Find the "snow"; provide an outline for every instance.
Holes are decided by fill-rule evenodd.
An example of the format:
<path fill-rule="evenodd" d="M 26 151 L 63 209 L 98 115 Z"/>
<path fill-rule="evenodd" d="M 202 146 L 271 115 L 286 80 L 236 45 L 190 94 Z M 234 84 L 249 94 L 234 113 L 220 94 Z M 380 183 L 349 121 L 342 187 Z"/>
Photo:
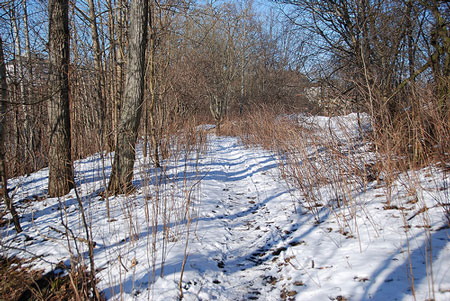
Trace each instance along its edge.
<path fill-rule="evenodd" d="M 134 183 L 138 190 L 130 196 L 109 197 L 110 219 L 107 218 L 106 201 L 99 196 L 110 174 L 112 154 L 104 154 L 77 161 L 74 165 L 78 190 L 92 230 L 99 289 L 111 300 L 176 300 L 185 250 L 187 259 L 181 284 L 185 300 L 344 300 L 403 300 L 424 299 L 450 300 L 450 234 L 442 205 L 449 204 L 449 175 L 434 166 L 400 175 L 392 186 L 392 208 L 386 208 L 386 187 L 375 181 L 356 194 L 354 206 L 338 208 L 318 207 L 316 216 L 305 208 L 304 195 L 283 178 L 279 168 L 280 160 L 275 154 L 257 147 L 244 147 L 235 137 L 218 137 L 209 133 L 206 152 L 167 160 L 161 169 L 155 169 L 142 155 L 142 149 L 138 149 Z M 50 271 L 60 262 L 70 265 L 70 253 L 77 255 L 88 265 L 86 244 L 65 237 L 65 225 L 79 238 L 85 237 L 80 211 L 74 189 L 63 198 L 46 198 L 48 168 L 35 173 L 9 180 L 24 231 L 17 235 L 12 225 L 1 227 L 0 241 L 2 256 L 36 257 L 35 267 Z M 312 117 L 307 120 L 316 129 L 327 129 L 338 137 L 350 135 L 354 140 L 362 134 L 354 114 L 338 118 Z M 323 201 L 335 198 L 329 189 L 320 188 Z M 416 192 L 410 193 L 411 182 L 415 182 Z M 363 122 L 366 130 L 371 126 Z"/>
<path fill-rule="evenodd" d="M 366 113 L 351 113 L 344 116 L 335 116 L 331 117 L 315 115 L 297 114 L 285 115 L 283 117 L 289 120 L 297 122 L 306 128 L 314 130 L 317 132 L 322 133 L 321 136 L 328 137 L 332 136 L 332 138 L 344 141 L 351 139 L 359 138 L 361 134 L 372 130 L 372 126 L 370 116 Z"/>

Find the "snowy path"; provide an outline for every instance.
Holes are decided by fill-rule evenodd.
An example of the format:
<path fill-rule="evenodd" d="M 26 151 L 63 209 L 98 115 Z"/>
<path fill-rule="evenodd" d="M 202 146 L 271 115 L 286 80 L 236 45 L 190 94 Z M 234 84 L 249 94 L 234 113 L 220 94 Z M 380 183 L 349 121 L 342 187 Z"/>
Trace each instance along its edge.
<path fill-rule="evenodd" d="M 200 190 L 194 199 L 197 217 L 190 233 L 188 255 L 182 282 L 184 300 L 413 300 L 409 273 L 413 273 L 416 299 L 450 300 L 450 244 L 448 223 L 438 202 L 448 203 L 449 175 L 429 167 L 418 171 L 415 178 L 422 188 L 412 203 L 404 174 L 396 184 L 394 203 L 402 209 L 386 208 L 385 187 L 370 182 L 366 191 L 359 192 L 355 199 L 360 204 L 352 218 L 343 224 L 342 218 L 349 216 L 348 208 L 330 210 L 325 207 L 319 207 L 320 224 L 308 210 L 297 207 L 305 200 L 298 192 L 290 192 L 281 176 L 276 161 L 270 153 L 256 147 L 244 148 L 236 138 L 211 136 L 208 142 L 208 152 L 199 159 L 198 165 L 192 161 L 169 162 L 167 174 L 174 180 L 162 187 L 168 196 L 167 208 L 181 208 L 181 215 L 184 210 L 184 184 L 176 185 L 186 179 L 189 186 L 201 179 Z M 149 200 L 156 191 L 149 180 L 154 173 L 144 165 L 140 151 L 135 169 L 136 182 L 140 187 L 135 195 L 109 198 L 114 221 L 107 222 L 105 203 L 96 193 L 103 187 L 102 162 L 99 155 L 77 161 L 75 165 L 79 187 L 93 230 L 93 239 L 98 242 L 95 252 L 95 262 L 98 269 L 99 288 L 109 300 L 178 300 L 181 264 L 183 260 L 185 240 L 184 224 L 176 224 L 177 216 L 172 216 L 172 235 L 163 249 L 163 232 L 158 229 L 155 241 L 145 212 L 153 212 Z M 64 229 L 61 216 L 76 236 L 83 237 L 78 206 L 73 191 L 62 199 L 46 198 L 48 168 L 29 175 L 9 180 L 11 187 L 17 187 L 15 201 L 22 218 L 23 233 L 16 235 L 11 224 L 0 229 L 0 248 L 9 255 L 23 258 L 36 257 L 35 267 L 51 271 L 60 260 L 70 265 L 66 236 L 52 229 Z M 337 197 L 329 190 L 322 190 L 321 198 L 325 203 Z M 109 176 L 110 162 L 109 158 L 105 162 L 105 176 Z M 164 270 L 159 264 L 164 253 Z M 151 247 L 154 240 L 156 252 L 152 253 Z M 428 262 L 431 255 L 433 264 L 432 269 Z M 157 276 L 152 284 L 152 272 Z M 78 244 L 82 252 L 85 245 Z M 432 253 L 427 249 L 432 244 Z"/>
<path fill-rule="evenodd" d="M 284 253 L 289 243 L 295 245 L 290 236 L 298 227 L 299 214 L 295 213 L 291 195 L 280 178 L 276 161 L 270 153 L 263 150 L 248 149 L 241 145 L 235 137 L 213 137 L 208 143 L 208 152 L 199 162 L 198 169 L 200 174 L 196 175 L 194 162 L 186 176 L 194 183 L 201 177 L 201 187 L 196 206 L 198 215 L 190 235 L 188 260 L 183 278 L 184 300 L 278 300 L 284 285 L 279 272 L 288 264 L 284 262 Z M 87 158 L 76 163 L 77 176 L 82 180 L 79 190 L 84 195 L 94 229 L 94 240 L 100 242 L 96 249 L 96 265 L 99 269 L 100 288 L 110 299 L 165 300 L 177 300 L 184 241 L 169 242 L 163 277 L 159 277 L 153 285 L 148 285 L 152 274 L 151 254 L 148 247 L 152 240 L 151 233 L 146 229 L 145 204 L 145 186 L 134 196 L 128 197 L 121 196 L 110 199 L 114 218 L 113 222 L 107 222 L 104 202 L 95 193 L 102 185 L 100 161 L 96 158 Z M 29 251 L 25 254 L 42 254 L 47 259 L 41 265 L 49 271 L 56 262 L 64 261 L 69 264 L 67 250 L 62 239 L 62 247 L 54 248 L 54 241 L 44 238 L 48 236 L 59 239 L 62 233 L 53 231 L 51 227 L 62 228 L 60 211 L 61 205 L 58 199 L 45 199 L 22 208 L 33 218 L 23 223 L 32 240 L 22 235 L 15 237 L 13 231 L 8 232 L 11 239 L 7 241 Z M 18 179 L 10 183 L 21 187 L 15 198 L 22 200 L 31 195 L 46 195 L 48 169 L 44 169 L 28 177 Z M 79 236 L 83 236 L 83 229 L 79 227 L 79 216 L 73 192 L 64 201 L 69 213 L 69 225 Z M 136 170 L 137 178 L 142 177 L 141 183 L 147 183 L 142 162 L 138 159 Z M 183 162 L 169 168 L 170 172 L 183 175 Z M 139 233 L 139 240 L 127 243 L 131 233 Z M 138 266 L 125 270 L 133 258 L 137 258 Z M 125 213 L 130 207 L 133 214 L 130 219 Z M 156 276 L 162 270 L 156 265 Z M 108 177 L 110 168 L 107 164 L 106 169 Z"/>
<path fill-rule="evenodd" d="M 191 242 L 187 269 L 184 279 L 185 300 L 412 300 L 407 271 L 408 255 L 402 219 L 398 214 L 384 209 L 383 187 L 370 188 L 361 198 L 365 204 L 363 210 L 357 214 L 357 224 L 361 229 L 360 237 L 346 235 L 337 219 L 326 210 L 321 210 L 322 222 L 318 225 L 312 215 L 299 208 L 295 208 L 302 196 L 291 194 L 280 177 L 277 162 L 268 152 L 260 149 L 246 149 L 233 138 L 218 137 L 211 140 L 208 158 L 202 163 L 207 171 L 202 184 L 201 207 L 195 239 Z M 430 288 L 424 248 L 423 224 L 418 218 L 414 222 L 414 228 L 407 233 L 412 238 L 414 251 L 410 253 L 413 263 L 417 299 L 425 299 L 435 294 L 437 300 L 447 300 L 450 291 L 447 276 L 450 271 L 446 266 L 449 256 L 448 232 L 443 230 L 440 209 L 436 209 L 430 216 L 430 222 L 433 229 L 433 263 L 436 288 Z M 365 209 L 371 212 L 370 220 L 364 213 Z M 418 205 L 410 208 L 415 211 L 422 205 Z"/>
<path fill-rule="evenodd" d="M 198 228 L 203 230 L 197 233 L 198 240 L 191 245 L 189 259 L 190 270 L 184 278 L 187 283 L 186 288 L 194 299 L 219 299 L 240 300 L 264 299 L 270 295 L 280 297 L 280 291 L 271 286 L 278 281 L 276 274 L 279 267 L 276 262 L 281 252 L 285 250 L 284 245 L 294 227 L 290 218 L 293 208 L 288 192 L 279 182 L 275 183 L 276 175 L 276 162 L 268 153 L 251 151 L 238 144 L 235 139 L 220 138 L 215 140 L 209 152 L 214 155 L 210 159 L 208 174 L 202 182 L 202 202 Z M 291 210 L 279 210 L 284 207 Z"/>

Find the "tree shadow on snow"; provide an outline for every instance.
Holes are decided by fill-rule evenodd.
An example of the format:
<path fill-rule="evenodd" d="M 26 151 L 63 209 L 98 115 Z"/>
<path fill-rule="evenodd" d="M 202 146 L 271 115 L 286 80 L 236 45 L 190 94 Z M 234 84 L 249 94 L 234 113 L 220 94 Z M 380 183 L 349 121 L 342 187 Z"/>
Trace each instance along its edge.
<path fill-rule="evenodd" d="M 387 295 L 392 300 L 402 300 L 406 298 L 412 298 L 412 282 L 416 290 L 420 286 L 422 291 L 427 291 L 426 295 L 428 300 L 432 300 L 433 296 L 431 290 L 431 285 L 427 290 L 427 281 L 432 281 L 430 277 L 429 266 L 427 268 L 427 257 L 426 253 L 427 243 L 424 239 L 423 243 L 412 251 L 410 255 L 411 267 L 409 265 L 409 261 L 406 242 L 399 251 L 387 258 L 384 262 L 371 276 L 371 281 L 365 289 L 363 299 L 380 300 L 386 300 Z M 448 236 L 448 232 L 444 230 L 440 230 L 431 234 L 432 256 L 433 263 L 437 259 L 442 252 L 446 252 L 446 247 L 449 241 Z M 393 264 L 393 261 L 403 260 L 402 264 L 398 265 L 389 275 L 383 278 L 382 274 L 387 269 Z M 439 279 L 434 279 L 434 291 L 438 291 L 438 283 Z M 433 270 L 440 268 L 433 264 Z M 413 281 L 412 281 L 410 268 L 412 269 Z M 410 242 L 417 238 L 409 238 Z"/>

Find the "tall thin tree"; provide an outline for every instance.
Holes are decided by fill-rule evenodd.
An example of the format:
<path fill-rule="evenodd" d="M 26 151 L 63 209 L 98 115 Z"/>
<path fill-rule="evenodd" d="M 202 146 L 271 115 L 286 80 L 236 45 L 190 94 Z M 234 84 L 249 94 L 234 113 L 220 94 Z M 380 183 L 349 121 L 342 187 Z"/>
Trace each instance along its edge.
<path fill-rule="evenodd" d="M 6 119 L 7 108 L 8 98 L 8 92 L 6 76 L 6 70 L 4 57 L 3 52 L 3 44 L 0 36 L 0 83 L 1 87 L 0 112 L 0 187 L 0 192 L 1 196 L 4 200 L 7 208 L 10 212 L 12 216 L 16 231 L 18 233 L 22 231 L 22 229 L 20 225 L 19 218 L 12 201 L 9 197 L 7 187 L 7 179 L 5 159 L 4 134 L 4 126 Z"/>
<path fill-rule="evenodd" d="M 24 71 L 24 75 L 29 84 L 32 81 L 33 75 L 32 57 L 31 48 L 28 17 L 27 0 L 22 0 L 23 12 L 23 30 L 25 42 L 25 50 L 26 66 Z M 27 149 L 28 153 L 32 158 L 33 169 L 37 170 L 37 163 L 35 151 L 36 151 L 36 138 L 37 138 L 32 125 L 35 120 L 33 118 L 31 113 L 30 115 L 27 111 L 33 112 L 33 108 L 27 108 L 27 106 L 23 106 L 24 112 L 24 124 L 25 136 L 27 139 L 28 147 Z M 24 103 L 28 103 L 33 97 L 34 99 L 33 90 L 28 84 L 25 88 L 25 92 L 26 98 L 24 99 Z"/>
<path fill-rule="evenodd" d="M 144 91 L 145 55 L 147 40 L 148 6 L 148 0 L 136 0 L 131 2 L 130 12 L 129 43 L 124 100 L 118 127 L 118 140 L 115 149 L 115 153 L 110 181 L 108 187 L 109 192 L 116 194 L 129 192 L 133 188 L 132 184 L 133 170 L 135 159 L 135 145 L 137 137 L 137 131 L 142 111 Z"/>
<path fill-rule="evenodd" d="M 94 0 L 88 0 L 89 8 L 89 18 L 91 30 L 91 34 L 93 45 L 94 59 L 94 63 L 96 80 L 96 84 L 97 104 L 99 123 L 99 128 L 102 146 L 104 141 L 104 130 L 106 105 L 104 99 L 104 95 L 103 90 L 105 87 L 105 82 L 103 68 L 103 63 L 102 50 L 100 46 L 100 41 L 98 31 L 97 21 Z"/>
<path fill-rule="evenodd" d="M 49 129 L 49 152 L 48 156 L 49 166 L 49 177 L 48 192 L 51 197 L 61 196 L 66 194 L 74 187 L 73 170 L 71 158 L 71 142 L 69 98 L 69 79 L 68 75 L 69 69 L 69 35 L 68 16 L 69 0 L 49 0 L 48 4 L 49 12 L 49 44 L 50 80 L 49 91 L 51 96 L 48 105 Z"/>
<path fill-rule="evenodd" d="M 17 14 L 16 9 L 18 5 L 12 0 L 9 4 L 10 5 L 11 19 L 12 26 L 14 38 L 14 52 L 16 68 L 15 69 L 15 75 L 18 87 L 20 98 L 20 102 L 22 103 L 23 123 L 23 131 L 21 136 L 19 139 L 21 142 L 23 150 L 15 154 L 18 156 L 25 155 L 30 156 L 31 152 L 30 143 L 32 142 L 30 124 L 29 120 L 27 104 L 28 100 L 27 93 L 27 88 L 25 84 L 25 77 L 24 58 L 22 54 L 21 35 L 19 27 L 20 26 Z"/>

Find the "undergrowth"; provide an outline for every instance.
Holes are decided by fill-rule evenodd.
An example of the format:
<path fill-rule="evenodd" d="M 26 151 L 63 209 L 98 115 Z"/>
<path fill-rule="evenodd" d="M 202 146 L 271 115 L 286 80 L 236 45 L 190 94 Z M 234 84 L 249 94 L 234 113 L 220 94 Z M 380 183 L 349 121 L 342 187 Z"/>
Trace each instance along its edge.
<path fill-rule="evenodd" d="M 367 205 L 371 201 L 364 198 L 364 193 L 370 190 L 382 188 L 384 200 L 383 210 L 397 210 L 403 218 L 407 245 L 412 236 L 409 232 L 411 220 L 417 215 L 421 215 L 420 225 L 415 226 L 424 229 L 427 278 L 430 284 L 429 297 L 434 298 L 434 285 L 432 263 L 431 224 L 427 214 L 429 207 L 441 207 L 444 220 L 449 224 L 449 200 L 445 197 L 449 195 L 450 153 L 450 120 L 449 111 L 445 111 L 433 95 L 432 88 L 416 88 L 410 95 L 410 106 L 395 114 L 393 118 L 386 117 L 390 112 L 381 111 L 376 115 L 361 113 L 346 116 L 323 118 L 301 114 L 282 114 L 266 107 L 254 108 L 251 113 L 238 120 L 227 121 L 222 130 L 224 134 L 239 137 L 243 144 L 251 147 L 260 146 L 272 152 L 278 161 L 280 174 L 289 188 L 299 192 L 301 196 L 295 204 L 313 216 L 318 225 L 325 218 L 334 217 L 339 227 L 339 232 L 347 238 L 358 239 L 359 251 L 363 252 L 359 228 L 362 221 L 378 234 L 378 228 Z M 411 281 L 411 292 L 415 297 L 413 268 L 410 261 L 408 277 Z M 433 194 L 433 204 L 425 203 L 424 194 Z M 428 184 L 420 178 L 424 173 L 429 179 Z M 345 118 L 353 118 L 352 122 L 345 122 Z"/>
<path fill-rule="evenodd" d="M 8 258 L 0 257 L 0 300 L 87 300 L 92 299 L 86 288 L 91 285 L 87 281 L 87 272 L 85 268 L 81 268 L 76 271 L 72 271 L 61 263 L 56 269 L 47 273 L 33 268 L 32 260 L 26 260 L 15 257 Z"/>

